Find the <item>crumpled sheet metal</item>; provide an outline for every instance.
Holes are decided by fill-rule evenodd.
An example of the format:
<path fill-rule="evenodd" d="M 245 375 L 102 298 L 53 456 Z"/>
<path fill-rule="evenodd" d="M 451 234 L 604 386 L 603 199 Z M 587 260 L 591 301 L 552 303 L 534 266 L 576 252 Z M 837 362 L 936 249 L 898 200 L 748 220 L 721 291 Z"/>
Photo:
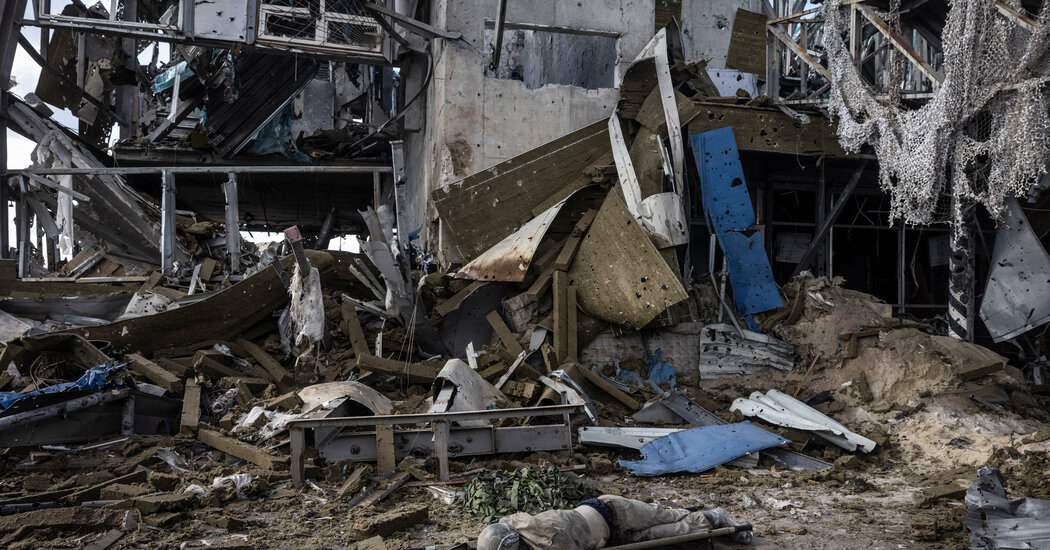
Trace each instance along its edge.
<path fill-rule="evenodd" d="M 432 396 L 436 400 L 442 389 L 450 385 L 454 386 L 454 392 L 447 406 L 443 411 L 435 410 L 436 404 L 432 406 L 429 412 L 455 412 L 484 410 L 495 407 L 506 399 L 504 395 L 469 366 L 465 361 L 458 359 L 450 359 L 443 367 L 434 381 Z M 489 420 L 464 420 L 456 422 L 462 426 L 484 427 L 491 425 Z"/>
<path fill-rule="evenodd" d="M 699 427 L 674 433 L 655 440 L 642 447 L 641 452 L 644 458 L 637 461 L 620 461 L 620 465 L 631 470 L 633 475 L 654 476 L 680 472 L 700 473 L 755 452 L 789 443 L 790 441 L 746 422 Z"/>
<path fill-rule="evenodd" d="M 455 278 L 491 281 L 520 282 L 524 279 L 538 247 L 568 199 L 568 197 L 543 212 L 460 269 L 456 274 Z M 485 223 L 480 218 L 478 223 Z"/>
<path fill-rule="evenodd" d="M 1007 198 L 1003 212 L 1003 220 L 997 232 L 991 263 L 991 271 L 985 288 L 979 314 L 982 320 L 996 342 L 1011 339 L 1050 321 L 1050 287 L 1047 283 L 1046 273 L 1050 273 L 1050 257 L 1021 210 L 1016 198 Z"/>
<path fill-rule="evenodd" d="M 794 349 L 791 345 L 776 338 L 747 330 L 738 331 L 735 327 L 725 324 L 711 324 L 703 327 L 699 332 L 699 350 L 698 365 L 701 380 L 716 379 L 750 374 L 758 369 L 773 368 L 787 372 L 794 368 Z"/>
<path fill-rule="evenodd" d="M 587 314 L 597 319 L 637 329 L 644 327 L 670 307 L 688 298 L 680 279 L 667 263 L 628 211 L 619 193 L 610 191 L 582 241 L 569 271 L 570 284 L 576 286 L 578 303 Z"/>
<path fill-rule="evenodd" d="M 372 388 L 362 383 L 354 381 L 341 381 L 315 384 L 299 390 L 298 395 L 303 402 L 302 410 L 307 411 L 341 398 L 346 398 L 365 407 L 375 415 L 385 415 L 393 413 L 393 405 L 390 399 Z"/>
<path fill-rule="evenodd" d="M 984 467 L 978 470 L 978 479 L 971 483 L 965 497 L 967 512 L 964 523 L 970 531 L 971 549 L 1050 549 L 1050 500 L 1026 498 L 1011 501 L 1007 499 L 1002 477 L 998 469 Z"/>
<path fill-rule="evenodd" d="M 755 226 L 757 221 L 745 181 L 734 134 L 731 127 L 691 135 L 693 152 L 700 177 L 703 207 L 709 224 L 718 238 L 719 245 L 725 254 L 738 312 L 742 315 L 750 315 L 784 307 L 763 243 L 761 232 Z"/>
<path fill-rule="evenodd" d="M 748 417 L 756 416 L 773 424 L 812 432 L 849 451 L 861 450 L 870 453 L 876 446 L 875 442 L 851 431 L 841 424 L 791 396 L 772 388 L 764 395 L 760 392 L 753 392 L 749 398 L 736 398 L 729 411 L 738 411 Z"/>

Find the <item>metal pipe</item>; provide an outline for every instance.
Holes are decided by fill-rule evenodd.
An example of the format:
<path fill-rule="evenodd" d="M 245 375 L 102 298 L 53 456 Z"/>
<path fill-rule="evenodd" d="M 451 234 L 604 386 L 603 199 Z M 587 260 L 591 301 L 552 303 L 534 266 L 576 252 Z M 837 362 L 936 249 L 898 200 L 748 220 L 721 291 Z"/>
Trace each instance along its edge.
<path fill-rule="evenodd" d="M 159 174 L 166 172 L 174 174 L 278 174 L 291 173 L 295 174 L 318 173 L 344 174 L 351 173 L 393 173 L 392 166 L 337 165 L 319 166 L 233 166 L 212 165 L 208 166 L 191 166 L 113 167 L 29 169 L 11 172 L 15 174 L 36 175 L 42 176 L 53 175 L 136 175 Z"/>
<path fill-rule="evenodd" d="M 124 389 L 96 393 L 53 405 L 42 407 L 29 411 L 0 418 L 0 431 L 8 429 L 22 424 L 39 421 L 96 406 L 106 402 L 115 401 L 127 398 L 130 390 Z"/>
<path fill-rule="evenodd" d="M 494 73 L 497 70 L 500 62 L 505 24 L 506 8 L 507 0 L 500 0 L 496 21 L 494 46 L 491 61 L 489 67 Z"/>
<path fill-rule="evenodd" d="M 748 524 L 738 526 L 721 528 L 708 531 L 694 533 L 661 539 L 637 542 L 607 548 L 606 550 L 639 550 L 664 547 L 695 541 L 730 535 L 739 532 L 752 530 L 752 526 Z"/>

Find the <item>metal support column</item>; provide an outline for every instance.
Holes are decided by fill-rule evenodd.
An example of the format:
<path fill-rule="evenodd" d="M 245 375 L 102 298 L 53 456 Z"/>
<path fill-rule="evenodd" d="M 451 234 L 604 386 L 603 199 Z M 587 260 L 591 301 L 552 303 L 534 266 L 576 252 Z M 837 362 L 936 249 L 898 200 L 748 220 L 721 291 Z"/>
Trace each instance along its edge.
<path fill-rule="evenodd" d="M 393 172 L 394 186 L 396 230 L 398 239 L 403 247 L 408 247 L 407 235 L 412 229 L 405 226 L 404 219 L 408 208 L 407 189 L 407 183 L 405 179 L 404 144 L 401 140 L 391 141 L 391 156 Z"/>
<path fill-rule="evenodd" d="M 241 238 L 239 230 L 238 184 L 236 173 L 228 173 L 228 179 L 223 185 L 225 200 L 225 213 L 226 243 L 231 272 L 236 273 L 240 272 L 241 246 Z"/>
<path fill-rule="evenodd" d="M 821 228 L 825 225 L 828 214 L 826 205 L 827 201 L 827 188 L 825 174 L 826 158 L 817 169 L 817 182 L 815 200 L 815 219 L 817 228 Z M 820 276 L 827 275 L 828 240 L 824 239 L 817 248 L 815 262 L 815 275 Z"/>
<path fill-rule="evenodd" d="M 31 258 L 32 243 L 29 206 L 25 194 L 25 182 L 20 176 L 17 181 L 19 186 L 19 192 L 16 204 L 16 223 L 17 253 L 17 260 L 18 278 L 29 277 L 29 269 Z"/>
<path fill-rule="evenodd" d="M 503 37 L 505 26 L 505 21 L 507 0 L 499 0 L 497 15 L 495 22 L 495 36 L 494 43 L 489 69 L 494 72 L 498 69 L 500 60 L 503 41 Z"/>
<path fill-rule="evenodd" d="M 7 259 L 10 253 L 9 212 L 8 204 L 10 197 L 7 174 L 7 157 L 8 153 L 7 130 L 8 126 L 7 117 L 0 117 L 0 258 Z M 0 112 L 8 113 L 8 94 L 0 91 Z"/>
<path fill-rule="evenodd" d="M 162 174 L 162 210 L 161 233 L 161 271 L 164 276 L 175 276 L 176 223 L 176 202 L 175 198 L 176 190 L 174 175 L 166 170 Z"/>
<path fill-rule="evenodd" d="M 972 341 L 975 308 L 974 291 L 975 284 L 974 277 L 974 229 L 975 225 L 974 202 L 952 196 L 952 220 L 950 228 L 950 236 L 951 254 L 949 260 L 949 296 L 948 335 L 959 340 Z"/>

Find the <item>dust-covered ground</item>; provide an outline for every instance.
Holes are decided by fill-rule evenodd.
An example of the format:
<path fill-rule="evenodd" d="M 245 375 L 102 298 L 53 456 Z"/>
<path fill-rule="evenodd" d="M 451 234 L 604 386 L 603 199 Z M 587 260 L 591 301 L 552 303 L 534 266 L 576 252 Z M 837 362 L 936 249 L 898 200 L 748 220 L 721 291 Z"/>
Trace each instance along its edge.
<path fill-rule="evenodd" d="M 1045 395 L 1033 393 L 1017 370 L 1005 366 L 988 350 L 931 334 L 926 328 L 885 318 L 885 305 L 818 279 L 803 279 L 785 290 L 789 303 L 804 292 L 793 314 L 769 320 L 768 330 L 795 346 L 799 357 L 791 373 L 763 369 L 747 376 L 700 382 L 680 368 L 679 391 L 730 422 L 746 419 L 729 410 L 734 399 L 774 388 L 804 399 L 816 398 L 814 407 L 879 444 L 873 453 L 848 453 L 808 434 L 749 420 L 794 441 L 792 448 L 836 464 L 834 469 L 821 473 L 782 471 L 763 458 L 752 468 L 719 467 L 703 473 L 644 478 L 629 475 L 616 462 L 640 457 L 634 450 L 580 446 L 559 454 L 512 455 L 453 461 L 452 472 L 556 466 L 585 481 L 593 490 L 679 506 L 723 507 L 736 519 L 753 524 L 759 548 L 961 548 L 969 545 L 962 494 L 980 466 L 1000 467 L 1010 497 L 1050 498 L 1050 436 Z M 465 489 L 465 482 L 436 483 L 433 466 L 414 469 L 414 479 L 374 506 L 349 507 L 337 494 L 355 465 L 323 465 L 310 471 L 311 484 L 301 490 L 293 489 L 287 473 L 261 470 L 187 438 L 135 437 L 108 447 L 76 452 L 18 449 L 0 450 L 0 502 L 36 495 L 40 501 L 63 500 L 62 491 L 79 490 L 145 469 L 154 472 L 97 494 L 96 499 L 117 501 L 97 510 L 74 508 L 0 516 L 0 548 L 82 548 L 118 526 L 126 508 L 135 507 L 135 494 L 163 492 L 177 497 L 177 502 L 147 506 L 138 529 L 122 537 L 109 548 L 324 548 L 366 550 L 413 548 L 472 540 L 485 525 L 458 501 L 448 504 L 448 494 Z M 595 398 L 603 426 L 640 426 L 618 402 Z M 422 395 L 390 395 L 404 411 L 420 407 Z M 250 474 L 251 482 L 239 488 L 214 480 L 236 474 Z M 45 513 L 69 514 L 70 521 L 34 524 Z M 173 465 L 157 455 L 160 449 L 171 449 L 186 462 Z"/>

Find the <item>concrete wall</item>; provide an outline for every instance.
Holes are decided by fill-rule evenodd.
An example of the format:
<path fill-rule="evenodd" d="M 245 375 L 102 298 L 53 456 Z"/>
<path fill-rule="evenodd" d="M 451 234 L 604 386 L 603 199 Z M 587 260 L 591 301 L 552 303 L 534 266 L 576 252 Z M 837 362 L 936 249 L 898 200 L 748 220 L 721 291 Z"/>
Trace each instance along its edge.
<path fill-rule="evenodd" d="M 410 206 L 417 211 L 410 218 L 430 221 L 424 229 L 428 250 L 448 252 L 450 248 L 443 242 L 429 195 L 431 191 L 501 162 L 610 115 L 620 96 L 615 88 L 590 89 L 551 83 L 531 90 L 521 81 L 486 77 L 489 52 L 485 46 L 486 20 L 495 20 L 499 0 L 431 0 L 432 25 L 463 34 L 467 43 L 438 39 L 433 42 L 434 76 L 427 93 L 424 133 L 408 140 Z M 515 0 L 508 3 L 506 20 L 510 25 L 543 26 L 556 30 L 588 31 L 616 36 L 615 82 L 654 33 L 654 0 Z M 757 6 L 759 0 L 687 0 L 683 5 L 682 21 L 687 55 L 694 60 L 705 56 L 716 60 L 710 66 L 723 66 L 735 8 Z M 547 67 L 541 70 L 553 75 L 560 70 Z"/>
<path fill-rule="evenodd" d="M 740 8 L 762 14 L 762 3 L 766 0 L 684 0 L 682 4 L 682 17 L 680 21 L 682 29 L 684 54 L 689 61 L 708 60 L 708 68 L 724 68 L 736 11 Z"/>

